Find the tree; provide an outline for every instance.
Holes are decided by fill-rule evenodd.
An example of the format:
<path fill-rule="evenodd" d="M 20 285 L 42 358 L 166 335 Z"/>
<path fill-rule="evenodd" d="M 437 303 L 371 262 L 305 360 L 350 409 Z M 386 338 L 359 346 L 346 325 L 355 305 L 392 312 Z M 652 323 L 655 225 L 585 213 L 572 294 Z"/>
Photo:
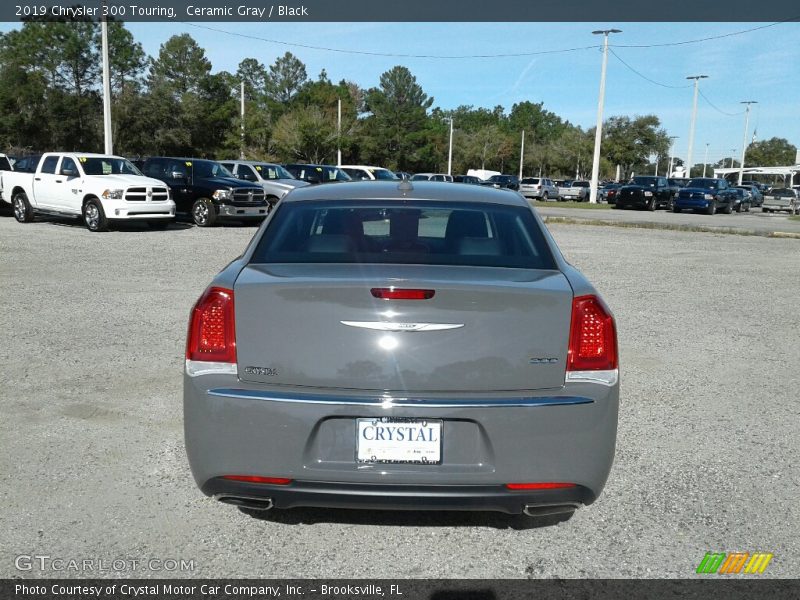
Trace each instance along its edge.
<path fill-rule="evenodd" d="M 276 124 L 273 136 L 277 151 L 288 160 L 296 160 L 313 163 L 324 163 L 334 156 L 336 151 L 336 134 L 335 119 L 333 115 L 315 106 L 308 106 L 295 108 L 281 117 Z"/>
<path fill-rule="evenodd" d="M 267 77 L 268 77 L 266 67 L 254 58 L 246 58 L 239 63 L 236 75 L 236 79 L 245 83 L 246 97 L 256 100 L 260 98 L 265 92 Z"/>
<path fill-rule="evenodd" d="M 141 44 L 134 41 L 133 35 L 125 27 L 122 23 L 109 21 L 108 26 L 109 66 L 112 91 L 115 95 L 122 95 L 131 87 L 138 89 L 140 85 L 142 76 L 147 64 L 147 58 Z"/>
<path fill-rule="evenodd" d="M 750 144 L 747 149 L 745 161 L 746 166 L 762 166 L 764 167 L 794 165 L 797 153 L 797 148 L 791 144 L 786 139 L 773 137 L 772 139 L 757 142 Z"/>
<path fill-rule="evenodd" d="M 288 102 L 301 88 L 307 82 L 307 75 L 306 68 L 303 62 L 301 61 L 290 52 L 286 52 L 284 56 L 277 59 L 269 68 L 269 72 L 266 79 L 266 89 L 268 94 L 274 101 L 284 103 Z"/>
<path fill-rule="evenodd" d="M 611 117 L 604 125 L 604 139 L 601 151 L 611 164 L 621 165 L 623 180 L 632 172 L 639 172 L 650 163 L 649 159 L 652 155 L 667 156 L 670 141 L 666 131 L 660 127 L 660 120 L 654 115 L 638 116 L 633 119 L 626 116 Z M 594 128 L 590 133 L 594 136 Z"/>
<path fill-rule="evenodd" d="M 427 111 L 433 103 L 433 98 L 428 97 L 409 70 L 402 66 L 396 66 L 381 75 L 379 88 L 370 89 L 366 96 L 366 106 L 371 115 L 367 120 L 365 129 L 371 133 L 364 143 L 364 149 L 372 162 L 396 169 L 413 170 L 423 165 L 419 158 L 420 143 L 425 143 L 424 136 L 419 135 L 425 127 L 427 119 Z"/>
<path fill-rule="evenodd" d="M 211 69 L 211 64 L 205 56 L 205 52 L 188 33 L 172 37 L 161 45 L 158 58 L 151 62 L 149 84 L 152 89 L 162 85 L 177 97 L 190 92 L 197 93 L 210 73 Z"/>

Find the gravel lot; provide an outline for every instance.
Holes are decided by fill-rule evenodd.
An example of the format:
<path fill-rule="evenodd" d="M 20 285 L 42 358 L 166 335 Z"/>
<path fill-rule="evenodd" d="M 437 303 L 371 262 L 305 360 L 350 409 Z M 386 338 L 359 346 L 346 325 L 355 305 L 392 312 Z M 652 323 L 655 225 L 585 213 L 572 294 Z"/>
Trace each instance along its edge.
<path fill-rule="evenodd" d="M 598 502 L 559 526 L 518 530 L 503 515 L 438 513 L 423 514 L 308 510 L 276 513 L 272 520 L 254 519 L 200 495 L 191 477 L 183 450 L 181 398 L 182 354 L 188 311 L 213 274 L 244 248 L 254 231 L 253 227 L 141 229 L 94 235 L 71 223 L 38 222 L 25 226 L 0 216 L 0 299 L 2 414 L 0 421 L 0 577 L 77 575 L 73 572 L 17 572 L 13 557 L 23 553 L 71 559 L 194 559 L 194 572 L 88 572 L 85 576 L 310 577 L 691 577 L 706 551 L 769 551 L 776 555 L 764 576 L 796 578 L 800 564 L 800 462 L 799 345 L 800 247 L 799 240 L 558 224 L 551 227 L 566 256 L 591 278 L 616 313 L 621 347 L 622 401 L 616 463 L 605 491 Z"/>

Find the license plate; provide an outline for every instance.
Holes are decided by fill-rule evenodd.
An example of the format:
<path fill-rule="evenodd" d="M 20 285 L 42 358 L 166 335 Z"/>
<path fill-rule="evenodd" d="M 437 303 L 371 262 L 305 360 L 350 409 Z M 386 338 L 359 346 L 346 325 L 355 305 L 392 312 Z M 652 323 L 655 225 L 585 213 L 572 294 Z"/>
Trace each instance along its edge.
<path fill-rule="evenodd" d="M 396 463 L 441 464 L 442 420 L 430 420 L 382 417 L 384 418 L 357 418 L 356 437 L 356 461 L 362 463 Z"/>

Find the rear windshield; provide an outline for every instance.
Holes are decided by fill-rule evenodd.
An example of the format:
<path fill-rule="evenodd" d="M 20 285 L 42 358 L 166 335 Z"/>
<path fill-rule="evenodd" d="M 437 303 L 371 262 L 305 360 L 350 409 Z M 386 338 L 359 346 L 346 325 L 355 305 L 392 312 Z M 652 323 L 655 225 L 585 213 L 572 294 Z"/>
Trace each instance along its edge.
<path fill-rule="evenodd" d="M 257 263 L 327 263 L 460 265 L 540 269 L 556 269 L 555 263 L 540 229 L 529 208 L 486 203 L 471 203 L 424 201 L 341 201 L 292 202 L 281 204 L 258 244 L 250 262 Z"/>
<path fill-rule="evenodd" d="M 779 189 L 774 189 L 770 191 L 770 195 L 775 196 L 794 196 L 794 191 L 790 189 L 786 188 L 777 188 Z"/>
<path fill-rule="evenodd" d="M 520 183 L 523 184 L 537 184 L 539 183 L 539 179 L 537 178 L 523 178 Z"/>
<path fill-rule="evenodd" d="M 579 187 L 586 188 L 590 187 L 590 183 L 587 181 L 577 181 L 572 183 L 572 187 Z"/>

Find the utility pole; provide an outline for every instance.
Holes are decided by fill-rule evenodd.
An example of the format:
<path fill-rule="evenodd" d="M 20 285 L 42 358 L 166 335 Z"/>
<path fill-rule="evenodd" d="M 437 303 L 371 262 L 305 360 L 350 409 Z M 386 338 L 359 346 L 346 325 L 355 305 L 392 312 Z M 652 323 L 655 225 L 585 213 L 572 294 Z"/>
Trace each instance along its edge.
<path fill-rule="evenodd" d="M 452 164 L 453 142 L 453 118 L 449 117 L 450 126 L 449 139 L 448 164 L 448 169 L 447 174 L 452 176 Z"/>
<path fill-rule="evenodd" d="M 620 33 L 622 32 L 618 29 L 592 31 L 594 35 L 604 35 L 603 52 L 599 93 L 595 139 L 592 168 L 592 173 L 589 203 L 597 203 L 597 196 L 599 177 L 599 171 L 600 153 L 602 134 L 602 125 L 604 101 L 608 51 L 608 35 L 614 33 Z"/>
<path fill-rule="evenodd" d="M 520 157 L 519 174 L 519 179 L 521 180 L 523 176 L 524 149 L 525 147 L 525 132 L 526 131 L 522 130 L 521 145 Z"/>
<path fill-rule="evenodd" d="M 245 160 L 245 82 L 242 80 L 240 90 L 240 122 L 240 159 Z"/>
<path fill-rule="evenodd" d="M 703 173 L 702 177 L 704 178 L 706 177 L 706 173 L 708 157 L 709 143 L 706 143 L 706 147 L 705 151 L 703 169 Z"/>
<path fill-rule="evenodd" d="M 731 159 L 730 168 L 733 168 L 734 162 L 734 156 L 737 150 L 736 148 L 732 148 L 731 151 Z"/>
<path fill-rule="evenodd" d="M 669 164 L 668 168 L 667 177 L 672 177 L 673 170 L 674 150 L 674 140 L 678 139 L 678 136 L 670 136 L 670 149 Z"/>
<path fill-rule="evenodd" d="M 341 110 L 342 106 L 341 101 L 341 97 L 338 100 L 338 109 L 337 132 L 337 166 L 341 166 L 342 162 L 341 161 Z"/>
<path fill-rule="evenodd" d="M 689 76 L 685 79 L 694 80 L 694 85 L 693 106 L 689 134 L 688 147 L 686 169 L 686 177 L 691 178 L 692 159 L 697 111 L 699 84 L 700 79 L 708 78 L 708 75 L 697 75 L 695 76 Z"/>
<path fill-rule="evenodd" d="M 746 105 L 745 118 L 745 125 L 741 158 L 738 177 L 738 185 L 742 185 L 744 165 L 747 146 L 747 131 L 749 124 L 749 114 L 751 105 L 759 102 L 751 100 L 740 102 Z"/>
<path fill-rule="evenodd" d="M 104 152 L 109 155 L 113 154 L 112 126 L 111 119 L 111 99 L 110 80 L 109 53 L 107 17 L 103 16 L 101 22 L 102 67 L 103 89 L 104 136 Z M 106 4 L 104 0 L 103 7 L 105 9 Z"/>

